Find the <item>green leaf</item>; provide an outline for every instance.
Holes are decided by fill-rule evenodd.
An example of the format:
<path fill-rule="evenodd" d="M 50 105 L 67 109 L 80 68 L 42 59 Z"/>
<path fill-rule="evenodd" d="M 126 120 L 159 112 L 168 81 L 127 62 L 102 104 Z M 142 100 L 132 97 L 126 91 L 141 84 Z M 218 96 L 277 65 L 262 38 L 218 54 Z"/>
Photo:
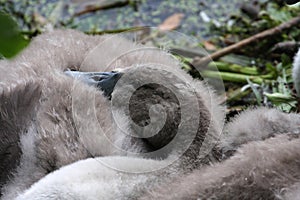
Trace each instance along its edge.
<path fill-rule="evenodd" d="M 29 41 L 24 38 L 18 29 L 18 27 L 14 20 L 7 14 L 3 12 L 0 11 L 0 52 L 1 56 L 8 58 L 10 58 L 14 56 L 19 52 L 25 47 L 28 45 Z"/>

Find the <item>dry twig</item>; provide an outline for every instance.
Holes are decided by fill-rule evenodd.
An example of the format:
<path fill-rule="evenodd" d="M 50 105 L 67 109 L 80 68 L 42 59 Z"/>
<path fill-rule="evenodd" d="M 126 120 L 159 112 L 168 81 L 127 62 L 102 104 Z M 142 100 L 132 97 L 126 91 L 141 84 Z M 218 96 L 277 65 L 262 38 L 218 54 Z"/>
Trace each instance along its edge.
<path fill-rule="evenodd" d="M 201 58 L 199 57 L 194 58 L 192 64 L 197 67 L 205 66 L 212 60 L 216 60 L 223 56 L 233 52 L 237 50 L 254 42 L 256 42 L 269 37 L 272 36 L 282 33 L 282 31 L 290 28 L 294 26 L 298 26 L 300 23 L 300 15 L 292 19 L 273 28 L 264 31 L 254 35 L 239 42 L 224 48 L 209 55 Z"/>

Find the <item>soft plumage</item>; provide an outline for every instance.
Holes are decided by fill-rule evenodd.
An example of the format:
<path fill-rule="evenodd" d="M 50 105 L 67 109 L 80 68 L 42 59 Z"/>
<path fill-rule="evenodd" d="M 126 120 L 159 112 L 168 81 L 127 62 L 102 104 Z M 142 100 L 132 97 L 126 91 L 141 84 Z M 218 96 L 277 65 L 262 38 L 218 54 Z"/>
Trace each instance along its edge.
<path fill-rule="evenodd" d="M 140 199 L 146 200 L 151 199 L 229 199 L 233 200 L 244 199 L 282 199 L 297 200 L 300 196 L 300 157 L 299 150 L 300 141 L 299 137 L 300 131 L 300 115 L 292 113 L 288 114 L 275 109 L 259 108 L 246 110 L 227 123 L 218 145 L 223 154 L 223 161 L 214 165 L 195 170 L 187 176 L 177 178 L 158 186 Z M 293 68 L 293 77 L 296 90 L 299 82 L 300 60 L 300 49 L 294 59 Z"/>
<path fill-rule="evenodd" d="M 64 199 L 193 199 L 201 198 L 230 199 L 253 199 L 296 198 L 299 193 L 300 170 L 299 157 L 299 116 L 295 114 L 286 114 L 274 109 L 259 108 L 244 112 L 230 122 L 225 128 L 220 140 L 218 140 L 223 122 L 222 109 L 217 105 L 215 95 L 201 82 L 193 79 L 180 69 L 179 63 L 171 58 L 169 54 L 153 49 L 146 48 L 115 36 L 88 36 L 75 31 L 65 30 L 47 33 L 35 38 L 29 47 L 13 60 L 0 62 L 1 97 L 0 114 L 1 128 L 0 159 L 1 178 L 3 199 L 37 199 L 41 200 Z M 122 67 L 122 75 L 111 95 L 111 103 L 100 90 L 81 81 L 64 75 L 64 71 L 68 69 L 86 72 L 95 71 L 110 71 Z M 294 64 L 295 71 L 300 56 L 298 52 Z M 175 145 L 168 145 L 174 138 L 179 139 Z M 159 134 L 144 138 L 139 136 L 148 136 L 154 132 Z M 165 146 L 169 147 L 162 152 L 158 151 Z"/>
<path fill-rule="evenodd" d="M 190 175 L 178 178 L 162 185 L 156 189 L 150 190 L 149 194 L 142 198 L 143 200 L 150 199 L 230 199 L 234 200 L 243 199 L 281 199 L 284 195 L 288 195 L 289 188 L 300 181 L 300 171 L 299 152 L 300 140 L 297 135 L 289 134 L 275 136 L 275 138 L 271 138 L 264 141 L 259 141 L 251 142 L 239 148 L 236 154 L 224 161 L 213 166 L 194 171 Z"/>
<path fill-rule="evenodd" d="M 220 148 L 226 157 L 230 156 L 242 145 L 252 141 L 262 141 L 271 137 L 281 134 L 300 134 L 300 115 L 293 113 L 284 113 L 275 108 L 271 109 L 269 108 L 261 107 L 259 108 L 249 109 L 241 113 L 232 119 L 230 122 L 226 124 L 224 132 L 221 137 L 219 144 Z"/>
<path fill-rule="evenodd" d="M 0 164 L 3 169 L 1 173 L 1 192 L 4 199 L 12 199 L 26 190 L 34 183 L 41 179 L 46 175 L 64 166 L 86 158 L 110 156 L 102 159 L 113 159 L 117 155 L 129 156 L 125 159 L 133 167 L 137 166 L 133 157 L 139 157 L 142 163 L 156 163 L 156 161 L 147 161 L 143 158 L 158 160 L 164 159 L 164 167 L 171 165 L 163 172 L 170 175 L 166 179 L 189 171 L 219 159 L 218 151 L 214 148 L 217 138 L 221 131 L 223 121 L 222 112 L 216 101 L 213 93 L 200 81 L 195 81 L 181 69 L 179 63 L 173 59 L 166 53 L 153 49 L 142 49 L 142 45 L 137 45 L 123 38 L 106 36 L 88 36 L 78 32 L 68 30 L 47 33 L 37 37 L 31 42 L 30 46 L 14 59 L 1 61 L 0 65 L 1 95 L 9 104 L 1 104 L 1 121 L 9 125 L 1 125 L 0 136 L 9 139 L 1 141 L 1 159 L 6 160 L 12 165 Z M 116 68 L 123 68 L 124 74 L 116 86 L 110 103 L 100 90 L 65 75 L 64 71 L 68 69 L 88 72 L 93 71 L 110 71 Z M 146 136 L 157 129 L 155 125 L 147 129 L 139 128 L 154 122 L 160 124 L 162 115 L 166 121 L 157 135 L 149 138 L 138 138 L 130 136 Z M 129 100 L 130 113 L 123 109 L 124 100 L 139 84 L 143 84 Z M 41 194 L 46 200 L 53 191 L 49 187 Z M 163 180 L 163 176 L 159 173 L 157 180 L 148 182 L 152 185 Z M 139 196 L 145 191 L 141 189 L 136 193 L 128 191 L 129 195 Z M 178 141 L 168 147 L 168 141 L 174 138 Z M 97 175 L 96 179 L 105 175 L 105 167 L 101 166 L 104 172 Z M 86 199 L 86 194 L 83 190 L 82 199 Z M 166 150 L 156 151 L 167 145 Z M 131 182 L 138 187 L 139 182 Z M 95 161 L 85 160 L 88 164 Z M 154 107 L 158 104 L 164 108 Z M 175 134 L 181 130 L 181 135 Z M 146 80 L 151 84 L 144 84 Z M 42 199 L 41 195 L 35 198 Z M 24 101 L 20 102 L 23 97 Z"/>

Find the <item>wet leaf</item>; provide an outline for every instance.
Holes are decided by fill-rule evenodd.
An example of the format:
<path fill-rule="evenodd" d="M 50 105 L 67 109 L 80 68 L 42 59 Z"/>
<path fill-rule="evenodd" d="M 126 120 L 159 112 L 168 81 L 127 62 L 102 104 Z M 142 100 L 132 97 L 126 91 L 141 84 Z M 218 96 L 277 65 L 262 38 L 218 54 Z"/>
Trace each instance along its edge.
<path fill-rule="evenodd" d="M 180 24 L 182 19 L 184 16 L 184 14 L 180 13 L 176 13 L 170 16 L 166 19 L 165 19 L 163 23 L 158 26 L 159 29 L 163 31 L 168 31 L 173 30 L 179 27 Z"/>
<path fill-rule="evenodd" d="M 209 41 L 204 41 L 204 45 L 205 49 L 206 49 L 210 51 L 215 51 L 217 49 L 215 45 Z"/>

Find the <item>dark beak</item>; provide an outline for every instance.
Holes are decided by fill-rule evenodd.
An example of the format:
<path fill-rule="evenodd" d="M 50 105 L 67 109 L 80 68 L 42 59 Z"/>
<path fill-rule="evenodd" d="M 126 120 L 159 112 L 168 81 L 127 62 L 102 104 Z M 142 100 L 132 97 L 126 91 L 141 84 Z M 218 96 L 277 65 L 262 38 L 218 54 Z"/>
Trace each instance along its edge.
<path fill-rule="evenodd" d="M 108 97 L 110 100 L 111 96 L 111 95 L 117 82 L 120 78 L 122 75 L 122 73 L 120 72 L 89 72 L 69 71 L 65 71 L 64 73 L 69 76 L 82 80 L 85 83 L 89 85 L 94 86 L 102 90 L 104 95 Z"/>

